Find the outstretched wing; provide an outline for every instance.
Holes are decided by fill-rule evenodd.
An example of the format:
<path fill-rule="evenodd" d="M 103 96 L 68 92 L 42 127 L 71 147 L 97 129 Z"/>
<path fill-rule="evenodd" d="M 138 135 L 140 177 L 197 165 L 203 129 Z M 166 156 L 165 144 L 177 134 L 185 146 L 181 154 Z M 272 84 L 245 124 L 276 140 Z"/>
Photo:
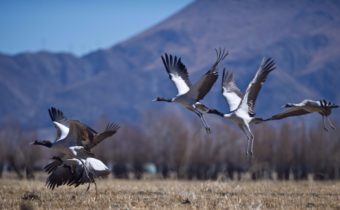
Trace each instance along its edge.
<path fill-rule="evenodd" d="M 93 182 L 95 177 L 103 176 L 107 176 L 110 172 L 110 171 L 104 163 L 99 160 L 94 158 L 88 157 L 84 159 L 77 159 L 73 158 L 69 159 L 62 159 L 59 157 L 54 157 L 52 162 L 45 166 L 44 169 L 49 175 L 46 182 L 47 187 L 53 190 L 56 187 L 63 185 L 72 185 L 76 187 L 82 184 Z"/>
<path fill-rule="evenodd" d="M 290 108 L 278 114 L 274 115 L 268 119 L 266 119 L 266 121 L 271 120 L 277 120 L 289 117 L 303 115 L 310 113 L 311 112 L 305 111 L 307 110 L 302 109 L 299 107 L 293 107 L 291 108 Z"/>
<path fill-rule="evenodd" d="M 194 98 L 198 101 L 203 99 L 205 95 L 209 92 L 214 84 L 218 78 L 218 74 L 217 70 L 216 70 L 219 63 L 224 60 L 228 53 L 225 49 L 218 49 L 220 50 L 215 49 L 217 57 L 216 61 L 215 62 L 209 70 L 203 76 L 200 80 L 193 85 L 189 91 L 189 95 Z"/>
<path fill-rule="evenodd" d="M 74 159 L 67 159 L 64 161 L 59 158 L 59 160 L 55 160 L 49 164 L 45 166 L 45 170 L 49 175 L 47 178 L 46 183 L 47 187 L 53 190 L 53 189 L 62 185 L 72 185 L 76 187 L 82 184 L 89 183 L 87 182 L 92 182 L 93 178 L 92 174 L 90 173 L 87 174 L 85 171 L 85 167 L 87 167 L 81 161 L 73 158 Z M 86 160 L 82 160 L 83 162 Z"/>
<path fill-rule="evenodd" d="M 79 164 L 78 160 L 69 159 L 68 162 L 75 162 L 71 165 L 67 165 L 59 158 L 54 158 L 54 160 L 50 163 L 44 167 L 44 169 L 49 175 L 46 181 L 46 183 L 47 187 L 53 190 L 56 187 L 63 185 L 73 185 L 77 186 L 80 184 L 86 183 L 85 182 L 81 182 L 83 175 L 80 169 L 84 168 Z"/>
<path fill-rule="evenodd" d="M 86 144 L 86 149 L 89 150 L 91 149 L 98 144 L 107 138 L 112 136 L 117 132 L 120 127 L 119 124 L 115 123 L 109 123 L 106 127 L 106 129 L 102 132 L 95 136 L 92 142 L 90 142 L 87 146 Z"/>
<path fill-rule="evenodd" d="M 64 115 L 62 111 L 54 107 L 52 107 L 48 109 L 49 115 L 52 121 L 54 122 L 58 122 L 66 125 L 67 119 Z"/>
<path fill-rule="evenodd" d="M 230 111 L 232 111 L 236 110 L 240 103 L 243 96 L 242 92 L 240 90 L 237 86 L 235 82 L 233 77 L 233 73 L 229 72 L 230 71 L 223 70 L 222 85 L 222 94 L 224 97 L 228 105 L 229 105 Z"/>
<path fill-rule="evenodd" d="M 64 115 L 62 111 L 54 107 L 52 107 L 48 109 L 48 111 L 49 115 L 52 121 L 55 125 L 56 131 L 57 131 L 57 135 L 56 140 L 61 140 L 59 139 L 65 138 L 68 133 L 67 130 L 59 128 L 62 126 L 65 126 L 67 129 L 69 126 L 68 122 L 69 123 L 67 119 Z M 60 124 L 62 125 L 60 126 L 56 125 L 56 122 Z"/>
<path fill-rule="evenodd" d="M 256 74 L 252 81 L 250 82 L 244 95 L 239 106 L 239 109 L 242 109 L 247 110 L 250 116 L 255 116 L 255 114 L 254 109 L 256 100 L 259 92 L 267 77 L 269 73 L 275 69 L 275 62 L 270 58 L 266 58 L 268 59 L 263 59 L 261 63 L 260 68 L 258 69 Z"/>
<path fill-rule="evenodd" d="M 172 80 L 176 87 L 178 91 L 178 95 L 181 95 L 189 91 L 191 86 L 191 82 L 190 82 L 187 70 L 185 66 L 181 61 L 181 58 L 177 58 L 177 56 L 169 55 L 166 52 L 163 57 L 162 55 L 161 58 L 168 74 L 169 74 L 169 78 Z"/>
<path fill-rule="evenodd" d="M 48 111 L 51 119 L 55 125 L 55 126 L 57 130 L 57 136 L 56 141 L 66 138 L 70 134 L 74 135 L 74 133 L 70 133 L 70 131 L 78 133 L 78 131 L 79 130 L 74 131 L 72 130 L 76 127 L 79 129 L 84 130 L 82 131 L 87 133 L 82 135 L 92 136 L 98 133 L 93 129 L 87 125 L 77 120 L 68 120 L 64 115 L 62 111 L 54 107 L 51 107 Z M 80 126 L 71 126 L 71 124 L 79 124 Z"/>
<path fill-rule="evenodd" d="M 64 144 L 68 146 L 68 147 L 73 146 L 78 146 L 85 147 L 92 142 L 96 133 L 93 133 L 92 130 L 91 130 L 87 128 L 89 127 L 82 123 L 77 120 L 71 120 L 69 124 L 69 131 L 67 136 L 62 140 L 62 144 Z"/>

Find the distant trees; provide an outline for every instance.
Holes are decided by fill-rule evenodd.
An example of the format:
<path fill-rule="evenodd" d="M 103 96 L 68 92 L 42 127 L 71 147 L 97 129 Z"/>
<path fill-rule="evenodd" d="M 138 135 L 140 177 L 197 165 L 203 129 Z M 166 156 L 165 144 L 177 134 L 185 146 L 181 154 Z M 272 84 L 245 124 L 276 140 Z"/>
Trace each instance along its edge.
<path fill-rule="evenodd" d="M 2 176 L 2 173 L 5 167 L 9 170 L 14 171 L 19 179 L 25 178 L 30 179 L 34 178 L 34 171 L 36 162 L 42 159 L 42 153 L 40 152 L 40 148 L 34 147 L 29 146 L 29 143 L 36 138 L 36 132 L 23 131 L 20 127 L 16 122 L 9 122 L 4 126 L 0 128 L 0 176 Z"/>
<path fill-rule="evenodd" d="M 156 167 L 158 175 L 165 178 L 174 177 L 182 179 L 216 179 L 220 177 L 231 179 L 240 178 L 243 173 L 249 173 L 252 179 L 280 179 L 285 180 L 291 178 L 298 180 L 307 179 L 309 174 L 313 175 L 315 179 L 321 180 L 332 179 L 340 179 L 340 130 L 323 132 L 321 122 L 307 127 L 301 120 L 296 126 L 285 120 L 280 122 L 254 125 L 255 142 L 254 147 L 254 157 L 250 163 L 245 155 L 246 137 L 230 123 L 215 118 L 209 121 L 212 128 L 212 135 L 208 136 L 197 121 L 191 121 L 177 114 L 159 111 L 161 112 L 145 112 L 141 120 L 134 123 L 121 124 L 121 128 L 116 135 L 96 147 L 93 152 L 112 168 L 113 175 L 117 178 L 142 178 L 145 172 L 151 172 L 150 165 Z M 33 170 L 45 156 L 40 147 L 34 147 L 27 144 L 36 138 L 36 131 L 23 131 L 16 123 L 10 123 L 0 128 L 0 173 L 5 166 L 16 172 L 19 178 L 33 178 Z M 104 129 L 106 120 L 100 120 L 97 127 Z"/>

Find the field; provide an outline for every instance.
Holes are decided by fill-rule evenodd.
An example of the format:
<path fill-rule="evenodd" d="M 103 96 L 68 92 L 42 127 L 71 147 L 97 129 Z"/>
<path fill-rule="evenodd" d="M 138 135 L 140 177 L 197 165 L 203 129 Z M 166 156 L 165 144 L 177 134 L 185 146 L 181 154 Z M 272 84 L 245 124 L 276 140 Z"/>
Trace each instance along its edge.
<path fill-rule="evenodd" d="M 312 181 L 294 182 L 260 181 L 256 182 L 246 181 L 226 181 L 222 182 L 216 181 L 188 181 L 166 180 L 144 180 L 140 181 L 132 180 L 118 180 L 114 179 L 100 180 L 97 183 L 98 193 L 97 198 L 94 185 L 86 193 L 86 186 L 81 186 L 77 188 L 71 187 L 61 187 L 52 191 L 46 188 L 43 181 L 31 181 L 11 179 L 0 179 L 0 209 L 117 209 L 226 209 L 303 209 L 307 208 L 320 209 L 340 209 L 340 182 L 316 182 Z"/>

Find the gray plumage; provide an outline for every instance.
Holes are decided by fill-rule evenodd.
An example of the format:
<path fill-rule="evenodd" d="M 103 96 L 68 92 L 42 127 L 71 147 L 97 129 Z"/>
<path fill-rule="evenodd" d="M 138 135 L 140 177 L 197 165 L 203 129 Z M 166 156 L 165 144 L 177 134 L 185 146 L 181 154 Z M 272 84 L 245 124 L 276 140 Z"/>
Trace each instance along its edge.
<path fill-rule="evenodd" d="M 315 112 L 320 114 L 322 116 L 324 127 L 325 130 L 328 131 L 326 119 L 327 120 L 329 125 L 332 129 L 336 129 L 334 125 L 329 118 L 329 116 L 334 108 L 339 108 L 339 106 L 331 102 L 327 102 L 326 100 L 320 100 L 318 101 L 306 99 L 299 103 L 288 103 L 283 107 L 288 108 L 288 109 L 269 118 L 265 121 L 272 120 L 278 120 L 283 119 L 288 117 L 297 116 L 303 115 Z"/>
<path fill-rule="evenodd" d="M 49 115 L 56 128 L 57 132 L 57 137 L 54 142 L 46 141 L 48 140 L 40 141 L 37 140 L 32 144 L 45 146 L 62 153 L 71 157 L 75 155 L 72 149 L 74 147 L 83 147 L 89 151 L 96 145 L 101 142 L 105 139 L 115 134 L 119 130 L 119 125 L 115 123 L 109 123 L 106 128 L 103 132 L 99 133 L 87 125 L 83 123 L 78 120 L 68 119 L 66 118 L 61 110 L 52 107 L 47 111 L 49 111 Z"/>
<path fill-rule="evenodd" d="M 270 58 L 266 59 L 263 59 L 260 66 L 257 71 L 254 77 L 247 87 L 245 94 L 243 94 L 237 86 L 234 80 L 232 73 L 228 72 L 224 69 L 223 71 L 222 88 L 222 93 L 230 109 L 230 112 L 226 114 L 216 110 L 210 110 L 209 112 L 231 120 L 237 124 L 247 137 L 248 141 L 246 152 L 246 154 L 251 156 L 253 153 L 253 145 L 254 137 L 250 128 L 250 123 L 258 123 L 264 121 L 260 118 L 255 118 L 255 114 L 254 109 L 256 100 L 260 90 L 266 79 L 269 73 L 275 69 L 275 65 L 274 61 Z"/>
<path fill-rule="evenodd" d="M 95 184 L 95 178 L 100 177 L 106 177 L 110 172 L 107 166 L 99 160 L 90 156 L 85 156 L 77 158 L 68 158 L 52 157 L 53 161 L 44 167 L 44 169 L 49 175 L 46 181 L 47 187 L 53 190 L 55 188 L 63 185 L 67 185 L 77 187 L 80 185 L 89 183 L 88 190 L 91 182 Z"/>
<path fill-rule="evenodd" d="M 207 72 L 193 85 L 191 83 L 188 74 L 187 69 L 183 63 L 182 64 L 181 58 L 165 53 L 164 56 L 161 56 L 164 66 L 166 70 L 169 75 L 170 80 L 173 82 L 177 89 L 178 93 L 176 97 L 169 99 L 158 97 L 155 98 L 154 101 L 174 102 L 181 104 L 189 110 L 195 113 L 199 117 L 205 128 L 208 134 L 210 133 L 210 129 L 205 120 L 202 112 L 207 112 L 208 108 L 204 105 L 199 102 L 211 89 L 213 85 L 216 81 L 218 77 L 217 67 L 220 62 L 225 59 L 228 53 L 225 49 L 220 49 L 216 51 L 217 58 L 215 62 Z"/>

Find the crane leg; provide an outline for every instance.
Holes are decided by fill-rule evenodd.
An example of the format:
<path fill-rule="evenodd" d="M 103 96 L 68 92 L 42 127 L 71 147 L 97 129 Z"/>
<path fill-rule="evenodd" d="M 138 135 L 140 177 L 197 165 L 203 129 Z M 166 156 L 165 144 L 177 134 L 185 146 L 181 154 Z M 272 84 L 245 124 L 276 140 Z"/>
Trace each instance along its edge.
<path fill-rule="evenodd" d="M 249 128 L 249 126 L 244 125 L 240 125 L 241 130 L 244 132 L 247 138 L 247 142 L 246 155 L 251 157 L 253 154 L 253 140 L 254 138 Z"/>
<path fill-rule="evenodd" d="M 250 132 L 250 138 L 251 136 L 250 141 L 250 151 L 249 152 L 250 156 L 253 156 L 253 152 L 254 138 L 253 134 Z"/>
<path fill-rule="evenodd" d="M 332 122 L 329 117 L 326 117 L 329 124 L 332 129 L 335 130 L 336 128 Z"/>
<path fill-rule="evenodd" d="M 90 176 L 89 175 L 88 169 L 87 169 L 85 164 L 82 159 L 78 158 L 78 160 L 82 163 L 85 174 L 88 180 L 90 180 L 90 183 L 89 181 L 88 185 L 86 192 L 87 191 L 90 189 L 90 185 L 92 180 Z"/>
<path fill-rule="evenodd" d="M 245 134 L 246 134 L 248 142 L 247 140 L 247 148 L 246 152 L 247 156 L 248 156 L 252 157 L 253 155 L 253 150 L 254 140 L 254 136 L 251 131 L 248 124 L 244 124 L 243 126 L 242 124 L 242 129 Z"/>
<path fill-rule="evenodd" d="M 98 193 L 97 190 L 97 186 L 95 180 L 93 178 L 93 182 L 95 186 L 96 196 L 95 197 L 95 201 L 97 198 Z"/>
<path fill-rule="evenodd" d="M 247 152 L 249 156 L 253 156 L 253 149 L 254 137 L 249 127 L 249 125 L 246 125 L 246 129 L 245 127 L 247 134 L 248 132 L 248 150 Z"/>
<path fill-rule="evenodd" d="M 328 129 L 326 125 L 326 117 L 324 116 L 322 116 L 323 122 L 323 128 L 327 133 L 328 131 Z"/>
<path fill-rule="evenodd" d="M 204 128 L 205 127 L 207 134 L 210 134 L 211 133 L 211 129 L 210 128 L 207 124 L 204 118 L 202 113 L 199 111 L 195 109 L 194 111 L 198 116 L 203 124 Z"/>

